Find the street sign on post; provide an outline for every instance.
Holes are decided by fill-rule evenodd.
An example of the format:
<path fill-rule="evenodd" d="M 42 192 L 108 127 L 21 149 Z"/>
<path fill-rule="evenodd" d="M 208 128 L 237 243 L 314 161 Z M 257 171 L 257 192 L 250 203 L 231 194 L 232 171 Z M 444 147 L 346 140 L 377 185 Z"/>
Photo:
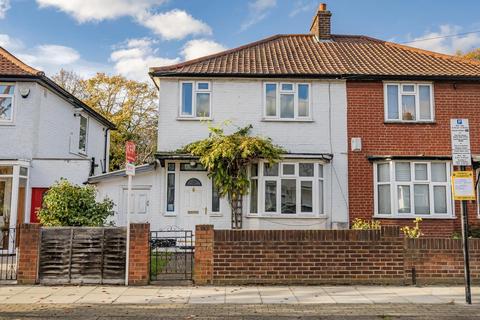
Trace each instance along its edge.
<path fill-rule="evenodd" d="M 466 171 L 466 166 L 471 166 L 471 154 L 470 143 L 469 124 L 468 119 L 451 119 L 451 138 L 452 158 L 453 166 L 460 166 L 460 171 L 455 172 L 452 176 L 452 189 L 455 200 L 461 200 L 462 237 L 463 241 L 464 265 L 465 289 L 465 297 L 467 305 L 472 303 L 471 292 L 470 264 L 469 263 L 469 250 L 468 235 L 469 233 L 467 200 L 472 198 L 475 199 L 475 190 L 473 182 L 473 173 L 470 171 Z"/>
<path fill-rule="evenodd" d="M 128 176 L 127 195 L 127 215 L 126 219 L 127 225 L 126 255 L 126 264 L 125 281 L 125 285 L 128 286 L 129 278 L 129 255 L 130 249 L 129 245 L 130 239 L 130 226 L 131 204 L 132 178 L 135 174 L 135 167 L 134 163 L 136 160 L 136 147 L 133 141 L 127 141 L 125 146 L 126 162 L 126 175 Z"/>
<path fill-rule="evenodd" d="M 452 156 L 453 166 L 470 166 L 471 164 L 470 136 L 469 133 L 469 124 L 468 119 L 451 119 L 451 136 Z"/>

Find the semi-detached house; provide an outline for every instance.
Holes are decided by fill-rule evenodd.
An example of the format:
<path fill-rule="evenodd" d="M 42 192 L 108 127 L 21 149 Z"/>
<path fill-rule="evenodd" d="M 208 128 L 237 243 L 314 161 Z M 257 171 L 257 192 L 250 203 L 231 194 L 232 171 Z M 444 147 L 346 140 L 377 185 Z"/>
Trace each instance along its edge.
<path fill-rule="evenodd" d="M 205 171 L 194 158 L 173 152 L 185 145 L 209 135 L 205 119 L 217 126 L 228 119 L 238 126 L 252 124 L 254 133 L 271 138 L 288 151 L 280 163 L 273 165 L 259 161 L 250 168 L 251 192 L 243 201 L 243 228 L 256 229 L 347 228 L 354 218 L 379 219 L 384 224 L 407 224 L 416 217 L 424 218 L 424 232 L 434 234 L 450 234 L 459 228 L 459 211 L 452 200 L 450 188 L 450 175 L 452 171 L 450 143 L 450 118 L 466 118 L 470 120 L 473 153 L 479 154 L 480 119 L 478 109 L 480 101 L 480 63 L 452 56 L 426 51 L 365 36 L 331 34 L 330 29 L 331 14 L 323 3 L 314 16 L 309 33 L 277 35 L 220 53 L 165 67 L 151 68 L 150 73 L 160 92 L 157 163 L 141 167 L 135 179 L 133 220 L 152 222 L 154 229 L 172 226 L 191 229 L 196 224 L 212 223 L 218 228 L 229 228 L 231 224 L 230 210 L 226 201 L 219 198 Z M 98 184 L 103 194 L 110 195 L 118 203 L 116 221 L 125 223 L 125 177 L 123 171 L 91 178 L 90 182 Z M 470 203 L 471 223 L 478 224 L 476 203 Z"/>
<path fill-rule="evenodd" d="M 42 72 L 27 65 L 5 50 L 0 47 L 0 229 L 14 228 L 24 222 L 37 222 L 36 212 L 41 205 L 44 192 L 57 180 L 64 178 L 76 184 L 85 183 L 89 176 L 108 171 L 109 157 L 109 130 L 114 129 L 114 125 L 109 121 L 59 86 Z M 3 237 L 0 241 L 0 251 L 8 245 Z"/>

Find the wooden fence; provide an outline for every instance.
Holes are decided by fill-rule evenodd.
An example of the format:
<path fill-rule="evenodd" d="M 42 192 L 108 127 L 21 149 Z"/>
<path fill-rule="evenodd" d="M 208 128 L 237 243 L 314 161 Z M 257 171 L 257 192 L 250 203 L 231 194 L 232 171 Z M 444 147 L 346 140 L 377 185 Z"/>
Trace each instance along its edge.
<path fill-rule="evenodd" d="M 78 227 L 74 228 L 68 227 L 61 227 L 57 228 L 41 228 L 41 234 L 39 264 L 39 282 L 45 284 L 123 284 L 125 279 L 126 247 L 126 228 L 114 227 L 102 227 L 94 228 Z"/>

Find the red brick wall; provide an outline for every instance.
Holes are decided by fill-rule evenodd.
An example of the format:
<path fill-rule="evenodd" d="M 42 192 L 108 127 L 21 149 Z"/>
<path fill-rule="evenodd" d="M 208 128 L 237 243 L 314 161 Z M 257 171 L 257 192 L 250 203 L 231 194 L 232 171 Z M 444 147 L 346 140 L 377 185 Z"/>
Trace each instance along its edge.
<path fill-rule="evenodd" d="M 213 249 L 213 269 L 212 282 L 216 284 L 289 284 L 301 283 L 312 284 L 332 283 L 339 284 L 366 283 L 403 283 L 404 279 L 403 252 L 404 244 L 402 238 L 398 237 L 399 232 L 398 228 L 386 228 L 381 231 L 323 230 L 214 230 Z M 200 268 L 199 261 L 195 260 L 195 269 Z M 199 254 L 197 245 L 195 255 Z"/>
<path fill-rule="evenodd" d="M 150 263 L 149 241 L 150 231 L 150 225 L 147 223 L 144 224 L 140 223 L 132 223 L 130 226 L 130 241 L 129 256 L 128 285 L 147 285 L 149 281 Z"/>
<path fill-rule="evenodd" d="M 213 254 L 214 236 L 214 232 L 213 225 L 197 225 L 195 232 L 195 244 L 194 267 L 194 282 L 199 285 L 212 283 L 213 267 Z"/>
<path fill-rule="evenodd" d="M 17 263 L 17 282 L 20 284 L 33 284 L 37 283 L 38 277 L 38 263 L 40 236 L 41 228 L 39 224 L 21 224 L 19 228 L 18 258 Z"/>
<path fill-rule="evenodd" d="M 407 279 L 412 279 L 412 268 L 415 269 L 417 284 L 458 283 L 464 283 L 464 269 L 462 244 L 461 240 L 426 238 L 418 239 L 406 239 L 405 264 L 405 275 Z M 470 239 L 469 245 L 470 249 L 470 262 L 472 281 L 477 282 L 480 278 L 480 239 Z"/>
<path fill-rule="evenodd" d="M 438 284 L 463 283 L 463 254 L 461 240 L 438 238 L 405 239 L 400 236 L 398 227 L 384 227 L 380 230 L 359 231 L 355 230 L 214 230 L 211 225 L 197 226 L 196 232 L 195 265 L 194 277 L 196 285 L 215 284 L 402 284 L 412 284 L 412 268 L 416 269 L 416 284 Z M 471 274 L 473 283 L 480 283 L 480 239 L 470 239 Z"/>
<path fill-rule="evenodd" d="M 348 106 L 347 115 L 348 137 L 349 145 L 352 137 L 362 137 L 362 152 L 352 152 L 349 147 L 348 165 L 350 222 L 357 218 L 371 219 L 374 211 L 373 166 L 366 156 L 377 155 L 383 156 L 392 155 L 402 155 L 449 156 L 451 152 L 450 131 L 450 118 L 468 118 L 470 122 L 472 147 L 472 153 L 480 154 L 480 145 L 474 142 L 480 140 L 480 84 L 437 82 L 434 85 L 435 113 L 435 124 L 402 124 L 384 123 L 384 98 L 382 82 L 356 82 L 348 81 L 347 86 L 347 100 Z M 426 235 L 445 236 L 450 236 L 452 232 L 460 230 L 460 218 L 453 220 L 423 220 L 423 230 Z M 480 222 L 477 217 L 477 210 L 474 202 L 469 202 L 469 220 L 472 225 L 480 226 Z M 392 220 L 382 219 L 382 224 L 389 224 L 402 225 L 411 224 L 410 220 Z M 457 203 L 455 212 L 458 218 L 460 210 Z"/>

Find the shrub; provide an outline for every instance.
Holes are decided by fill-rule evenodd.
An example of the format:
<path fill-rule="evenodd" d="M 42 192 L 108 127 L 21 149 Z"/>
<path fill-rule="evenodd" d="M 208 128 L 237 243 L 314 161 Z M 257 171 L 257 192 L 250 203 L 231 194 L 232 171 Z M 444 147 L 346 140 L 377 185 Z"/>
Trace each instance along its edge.
<path fill-rule="evenodd" d="M 107 218 L 113 214 L 113 201 L 107 198 L 100 202 L 96 202 L 96 191 L 95 187 L 90 185 L 84 186 L 74 185 L 63 178 L 52 186 L 44 196 L 42 208 L 39 210 L 38 215 L 40 223 L 46 226 L 102 226 L 106 224 Z"/>
<path fill-rule="evenodd" d="M 424 234 L 422 233 L 419 225 L 422 220 L 422 218 L 417 218 L 412 222 L 416 225 L 413 227 L 405 226 L 400 229 L 404 234 L 407 238 L 413 238 L 411 239 L 418 238 Z"/>
<path fill-rule="evenodd" d="M 379 230 L 381 227 L 381 223 L 380 221 L 370 220 L 371 221 L 360 219 L 362 218 L 358 218 L 354 219 L 351 229 L 356 230 Z"/>

